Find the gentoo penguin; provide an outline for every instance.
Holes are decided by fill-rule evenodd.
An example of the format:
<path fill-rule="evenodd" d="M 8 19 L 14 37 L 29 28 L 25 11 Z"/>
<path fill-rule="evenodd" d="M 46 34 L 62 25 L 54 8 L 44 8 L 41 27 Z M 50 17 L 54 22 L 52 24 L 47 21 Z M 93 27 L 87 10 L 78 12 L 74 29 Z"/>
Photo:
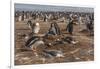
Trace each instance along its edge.
<path fill-rule="evenodd" d="M 35 23 L 32 31 L 33 31 L 34 34 L 38 34 L 40 29 L 40 27 L 39 23 Z"/>
<path fill-rule="evenodd" d="M 22 17 L 21 14 L 18 18 L 18 21 L 22 21 Z"/>
<path fill-rule="evenodd" d="M 37 36 L 34 36 L 30 38 L 30 40 L 29 38 L 25 44 L 25 46 L 29 48 L 34 52 L 35 56 L 38 56 L 37 51 L 38 53 L 37 48 L 37 47 L 44 46 L 44 41 L 42 40 L 43 39 Z"/>
<path fill-rule="evenodd" d="M 29 27 L 33 34 L 38 34 L 40 29 L 39 23 L 32 23 L 32 21 L 30 19 L 27 23 Z"/>
<path fill-rule="evenodd" d="M 45 54 L 45 56 L 52 57 L 64 57 L 64 55 L 62 51 L 56 50 L 43 50 L 43 51 Z"/>
<path fill-rule="evenodd" d="M 45 35 L 46 37 L 50 35 L 60 35 L 61 33 L 60 29 L 57 23 L 55 22 L 53 23 L 51 23 L 51 25 L 48 31 Z"/>
<path fill-rule="evenodd" d="M 28 23 L 28 27 L 32 30 L 33 25 L 31 20 L 28 20 L 27 25 Z"/>
<path fill-rule="evenodd" d="M 68 36 L 62 39 L 63 41 L 68 43 L 71 44 L 77 44 L 79 41 L 74 40 L 74 38 L 70 36 Z"/>

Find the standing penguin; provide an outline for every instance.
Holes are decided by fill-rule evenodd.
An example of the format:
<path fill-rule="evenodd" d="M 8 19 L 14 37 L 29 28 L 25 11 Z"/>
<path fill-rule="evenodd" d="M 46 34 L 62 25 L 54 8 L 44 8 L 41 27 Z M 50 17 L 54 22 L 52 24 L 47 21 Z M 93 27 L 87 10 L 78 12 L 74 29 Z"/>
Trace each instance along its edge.
<path fill-rule="evenodd" d="M 44 21 L 45 23 L 47 18 L 45 17 L 47 17 L 45 13 L 44 17 Z"/>
<path fill-rule="evenodd" d="M 27 23 L 30 29 L 30 31 L 31 29 L 33 34 L 38 34 L 40 29 L 40 27 L 39 23 L 34 23 L 34 25 L 30 19 Z"/>
<path fill-rule="evenodd" d="M 23 10 L 21 16 L 22 14 L 22 21 L 24 21 L 24 16 L 25 14 Z"/>
<path fill-rule="evenodd" d="M 56 29 L 57 35 L 60 35 L 61 33 L 60 29 L 57 23 L 55 22 L 54 24 Z"/>
<path fill-rule="evenodd" d="M 55 23 L 51 23 L 51 25 L 48 31 L 45 36 L 52 35 L 60 35 L 61 34 L 60 29 L 57 23 L 53 22 Z"/>
<path fill-rule="evenodd" d="M 31 20 L 28 20 L 27 25 L 28 23 L 29 28 L 32 29 L 32 25 L 33 25 Z"/>
<path fill-rule="evenodd" d="M 39 23 L 34 23 L 36 24 L 33 24 L 32 32 L 35 34 L 38 34 L 40 29 L 40 27 Z"/>
<path fill-rule="evenodd" d="M 71 34 L 72 36 L 73 32 L 73 20 L 71 20 L 67 26 L 66 30 L 70 33 L 68 34 Z"/>
<path fill-rule="evenodd" d="M 18 21 L 20 22 L 22 20 L 22 16 L 20 15 L 19 14 Z"/>

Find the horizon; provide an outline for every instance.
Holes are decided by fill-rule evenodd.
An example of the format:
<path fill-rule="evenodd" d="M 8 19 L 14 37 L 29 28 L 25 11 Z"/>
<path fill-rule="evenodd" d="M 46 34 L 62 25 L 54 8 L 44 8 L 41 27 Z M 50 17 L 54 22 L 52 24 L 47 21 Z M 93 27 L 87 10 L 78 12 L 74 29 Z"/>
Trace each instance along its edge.
<path fill-rule="evenodd" d="M 18 10 L 23 11 L 61 11 L 74 12 L 94 12 L 94 8 L 86 7 L 80 7 L 66 6 L 60 6 L 50 5 L 46 5 L 32 4 L 26 4 L 18 3 L 13 4 L 15 5 L 15 11 L 20 11 Z"/>

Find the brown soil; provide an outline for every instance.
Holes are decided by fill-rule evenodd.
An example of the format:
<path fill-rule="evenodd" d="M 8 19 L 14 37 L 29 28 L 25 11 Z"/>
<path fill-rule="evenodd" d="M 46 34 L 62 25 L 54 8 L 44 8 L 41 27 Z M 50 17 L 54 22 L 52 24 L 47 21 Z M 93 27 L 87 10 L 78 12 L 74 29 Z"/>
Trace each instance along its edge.
<path fill-rule="evenodd" d="M 64 53 L 66 53 L 65 56 L 66 57 L 59 58 L 53 57 L 55 58 L 46 58 L 44 63 L 43 59 L 44 61 L 44 59 L 41 55 L 41 53 L 39 52 L 39 55 L 41 56 L 36 57 L 33 53 L 32 50 L 29 49 L 25 47 L 25 43 L 23 35 L 25 34 L 29 34 L 31 32 L 28 27 L 26 23 L 28 21 L 24 21 L 20 22 L 15 22 L 15 58 L 14 62 L 15 60 L 15 65 L 23 65 L 36 64 L 40 64 L 55 63 L 70 62 L 88 61 L 93 61 L 94 59 L 94 51 L 93 36 L 89 36 L 89 33 L 87 32 L 79 32 L 79 28 L 78 25 L 74 25 L 74 27 L 73 38 L 78 41 L 80 41 L 76 44 L 75 45 L 66 43 L 67 44 L 58 44 L 54 46 L 46 46 L 46 49 L 49 50 L 60 50 Z M 39 34 L 43 34 L 47 32 L 49 28 L 50 25 L 48 21 L 48 23 L 41 22 L 43 21 L 37 21 L 41 24 L 40 25 L 41 30 L 40 30 Z M 58 23 L 59 26 L 64 36 L 63 35 L 63 39 L 64 37 L 69 35 L 68 32 L 65 31 L 66 25 L 66 23 Z M 61 35 L 54 38 L 54 39 L 59 38 L 60 40 L 61 36 Z M 53 42 L 53 39 L 50 40 L 49 38 L 48 41 L 49 42 Z M 38 48 L 38 50 L 41 51 L 42 48 Z"/>

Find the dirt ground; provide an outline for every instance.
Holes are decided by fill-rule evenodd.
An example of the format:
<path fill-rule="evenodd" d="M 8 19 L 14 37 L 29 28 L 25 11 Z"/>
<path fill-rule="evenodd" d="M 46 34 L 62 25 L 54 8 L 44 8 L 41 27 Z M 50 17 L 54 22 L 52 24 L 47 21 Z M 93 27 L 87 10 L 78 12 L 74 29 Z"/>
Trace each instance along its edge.
<path fill-rule="evenodd" d="M 74 25 L 74 27 L 73 38 L 78 41 L 79 41 L 78 43 L 74 45 L 72 44 L 60 44 L 53 46 L 48 47 L 47 45 L 46 49 L 49 50 L 60 50 L 64 53 L 66 53 L 64 57 L 60 58 L 55 57 L 53 58 L 45 58 L 45 63 L 44 60 L 43 62 L 44 58 L 40 56 L 38 57 L 34 56 L 33 52 L 25 47 L 25 41 L 23 35 L 25 34 L 29 34 L 31 32 L 29 28 L 28 29 L 27 21 L 22 21 L 20 22 L 15 22 L 15 57 L 14 55 L 15 59 L 15 65 L 22 65 L 37 64 L 41 64 L 56 63 L 62 63 L 73 62 L 88 61 L 93 61 L 94 59 L 94 43 L 93 39 L 94 40 L 93 36 L 89 36 L 89 33 L 87 32 L 79 32 L 80 27 L 78 26 L 80 25 Z M 37 21 L 40 23 L 40 27 L 41 29 L 39 33 L 39 34 L 43 34 L 47 32 L 50 26 L 50 22 L 45 23 L 42 21 Z M 65 29 L 66 27 L 66 23 L 60 22 L 58 24 L 63 35 L 64 35 L 63 37 L 67 36 L 69 35 Z M 60 38 L 60 36 L 56 37 L 59 38 Z M 41 50 L 41 48 L 38 49 Z M 52 39 L 51 41 L 53 41 Z M 84 28 L 84 25 L 83 26 Z"/>

